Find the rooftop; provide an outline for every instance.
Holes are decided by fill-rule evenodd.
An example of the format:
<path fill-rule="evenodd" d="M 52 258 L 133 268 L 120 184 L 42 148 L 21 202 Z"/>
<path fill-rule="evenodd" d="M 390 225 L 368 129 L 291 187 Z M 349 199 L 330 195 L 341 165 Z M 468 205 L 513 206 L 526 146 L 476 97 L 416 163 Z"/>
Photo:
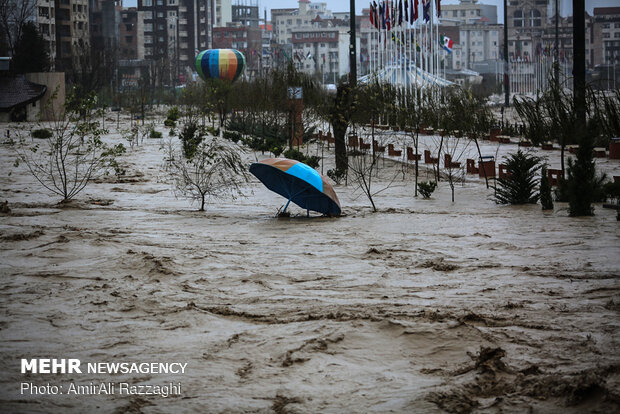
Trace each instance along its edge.
<path fill-rule="evenodd" d="M 7 112 L 15 108 L 26 105 L 39 99 L 44 95 L 47 89 L 46 85 L 40 85 L 29 81 L 22 75 L 6 75 L 4 76 L 0 76 L 0 111 Z"/>

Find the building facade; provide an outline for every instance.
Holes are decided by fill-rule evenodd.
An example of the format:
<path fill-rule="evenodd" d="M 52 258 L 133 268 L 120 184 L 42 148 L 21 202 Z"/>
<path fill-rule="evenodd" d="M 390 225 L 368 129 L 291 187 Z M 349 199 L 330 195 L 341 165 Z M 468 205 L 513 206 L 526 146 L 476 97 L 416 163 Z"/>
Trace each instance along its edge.
<path fill-rule="evenodd" d="M 592 46 L 591 58 L 593 66 L 600 65 L 613 65 L 620 62 L 620 7 L 606 7 L 602 8 L 594 8 L 593 13 L 593 17 L 591 26 L 593 35 L 591 40 Z"/>
<path fill-rule="evenodd" d="M 441 7 L 441 20 L 443 24 L 447 21 L 452 21 L 464 24 L 476 24 L 480 22 L 490 24 L 497 24 L 497 6 L 493 5 L 479 4 L 477 0 L 460 0 L 460 4 L 455 5 L 451 4 L 443 4 Z"/>
<path fill-rule="evenodd" d="M 350 36 L 346 27 L 336 27 L 334 28 L 318 28 L 296 29 L 292 31 L 292 53 L 293 62 L 298 70 L 310 74 L 316 74 L 322 79 L 323 83 L 337 83 L 339 78 L 349 73 L 349 48 Z"/>
<path fill-rule="evenodd" d="M 212 7 L 211 0 L 138 0 L 138 10 L 141 14 L 144 30 L 143 42 L 144 58 L 152 63 L 157 82 L 174 84 L 185 82 L 187 72 L 193 70 L 194 58 L 199 51 L 209 48 L 212 44 L 211 33 L 211 11 Z"/>

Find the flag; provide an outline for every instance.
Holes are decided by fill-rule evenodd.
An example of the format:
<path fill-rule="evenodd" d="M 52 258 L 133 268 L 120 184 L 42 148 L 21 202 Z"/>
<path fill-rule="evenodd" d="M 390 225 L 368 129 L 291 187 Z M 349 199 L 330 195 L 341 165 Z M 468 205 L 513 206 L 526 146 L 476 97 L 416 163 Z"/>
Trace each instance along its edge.
<path fill-rule="evenodd" d="M 418 17 L 419 0 L 413 0 L 411 12 L 411 23 L 415 22 L 418 18 L 419 16 Z"/>
<path fill-rule="evenodd" d="M 377 4 L 374 0 L 373 2 L 373 9 L 374 19 L 375 25 L 374 23 L 375 28 L 380 29 L 378 17 Z"/>
<path fill-rule="evenodd" d="M 374 14 L 374 10 L 372 2 L 370 4 L 370 11 L 369 15 L 370 23 L 372 26 L 375 26 Z"/>
<path fill-rule="evenodd" d="M 430 19 L 430 1 L 432 0 L 422 0 L 423 6 L 423 17 L 424 21 L 428 22 Z"/>
<path fill-rule="evenodd" d="M 442 0 L 435 0 L 436 4 L 437 14 L 438 17 L 441 17 L 441 8 L 440 1 Z"/>
<path fill-rule="evenodd" d="M 404 13 L 403 11 L 404 18 L 406 22 L 409 22 L 408 2 L 408 0 L 404 0 Z"/>
<path fill-rule="evenodd" d="M 386 27 L 388 31 L 391 30 L 390 11 L 390 4 L 389 0 L 386 4 L 385 15 Z"/>
<path fill-rule="evenodd" d="M 308 52 L 305 58 L 306 59 L 308 59 L 312 57 L 312 56 L 311 52 Z"/>
<path fill-rule="evenodd" d="M 386 29 L 386 20 L 385 15 L 386 11 L 385 2 L 384 0 L 379 6 L 379 11 L 381 19 L 381 29 Z"/>
<path fill-rule="evenodd" d="M 444 35 L 441 35 L 440 40 L 440 44 L 448 53 L 452 53 L 453 43 L 453 41 L 448 37 Z"/>
<path fill-rule="evenodd" d="M 402 25 L 402 21 L 403 7 L 402 0 L 399 0 L 398 9 L 398 24 L 399 26 Z"/>

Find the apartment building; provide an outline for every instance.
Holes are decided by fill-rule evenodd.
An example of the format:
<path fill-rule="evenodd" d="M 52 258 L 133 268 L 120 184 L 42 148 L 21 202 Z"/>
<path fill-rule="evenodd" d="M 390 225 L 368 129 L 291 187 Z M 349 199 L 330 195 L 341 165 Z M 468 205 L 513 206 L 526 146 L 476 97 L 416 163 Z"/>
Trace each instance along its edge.
<path fill-rule="evenodd" d="M 213 27 L 225 27 L 232 22 L 232 0 L 213 0 L 212 6 L 213 8 Z"/>
<path fill-rule="evenodd" d="M 448 21 L 453 21 L 462 24 L 476 24 L 480 22 L 490 24 L 497 24 L 497 6 L 478 3 L 478 0 L 460 0 L 460 4 L 441 4 L 441 19 L 442 23 L 446 23 Z"/>
<path fill-rule="evenodd" d="M 591 57 L 593 66 L 603 64 L 607 65 L 611 64 L 620 63 L 620 7 L 602 7 L 593 9 L 593 17 L 591 26 L 593 35 L 591 40 L 592 48 Z"/>
<path fill-rule="evenodd" d="M 155 73 L 158 82 L 171 82 L 176 83 L 185 79 L 184 74 L 193 69 L 194 59 L 199 51 L 209 48 L 212 44 L 211 33 L 211 13 L 212 5 L 211 0 L 138 0 L 138 10 L 141 14 L 144 30 L 144 58 L 154 63 Z"/>
<path fill-rule="evenodd" d="M 298 9 L 272 9 L 271 12 L 272 23 L 274 28 L 274 36 L 277 43 L 281 45 L 288 44 L 292 44 L 292 36 L 293 30 L 304 28 L 321 27 L 320 20 L 333 20 L 334 16 L 326 7 L 326 3 L 314 3 L 307 0 L 298 0 Z M 289 10 L 288 12 L 283 10 Z"/>
<path fill-rule="evenodd" d="M 340 77 L 349 73 L 349 49 L 350 35 L 347 27 L 337 27 L 311 28 L 292 29 L 292 59 L 297 69 L 309 74 L 316 74 L 321 76 L 324 83 L 336 83 Z"/>
<path fill-rule="evenodd" d="M 256 1 L 238 0 L 238 3 L 232 5 L 232 10 L 231 19 L 233 24 L 237 25 L 250 27 L 254 28 L 258 28 L 260 19 L 259 12 L 259 8 Z"/>
<path fill-rule="evenodd" d="M 90 54 L 89 7 L 88 0 L 55 0 L 55 23 L 56 41 L 55 68 L 57 71 L 72 72 L 79 72 L 82 68 L 82 57 Z"/>
<path fill-rule="evenodd" d="M 54 0 L 37 0 L 36 9 L 36 23 L 42 36 L 48 44 L 48 51 L 50 58 L 50 62 L 53 70 L 53 68 L 56 56 L 56 39 L 55 4 Z"/>

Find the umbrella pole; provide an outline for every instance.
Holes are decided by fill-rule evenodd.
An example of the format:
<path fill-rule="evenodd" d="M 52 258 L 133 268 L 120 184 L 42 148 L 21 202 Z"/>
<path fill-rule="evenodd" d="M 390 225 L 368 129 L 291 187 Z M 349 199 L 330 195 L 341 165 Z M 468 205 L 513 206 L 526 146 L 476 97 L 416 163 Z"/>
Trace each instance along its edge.
<path fill-rule="evenodd" d="M 286 204 L 282 213 L 285 213 L 288 206 L 290 202 L 292 197 L 290 198 L 289 198 Z"/>

